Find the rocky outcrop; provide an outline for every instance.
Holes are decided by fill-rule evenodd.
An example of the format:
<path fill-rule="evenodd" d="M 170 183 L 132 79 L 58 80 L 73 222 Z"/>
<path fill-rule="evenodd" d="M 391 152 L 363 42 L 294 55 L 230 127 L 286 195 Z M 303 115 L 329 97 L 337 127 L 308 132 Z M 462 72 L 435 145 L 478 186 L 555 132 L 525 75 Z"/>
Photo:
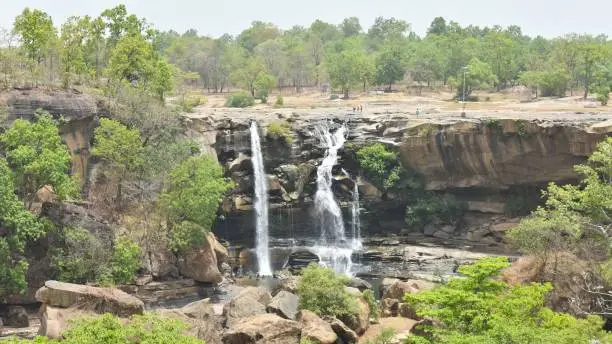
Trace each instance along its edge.
<path fill-rule="evenodd" d="M 144 310 L 144 305 L 142 301 L 118 289 L 112 288 L 103 288 L 53 281 L 47 281 L 44 286 L 37 291 L 36 298 L 41 304 L 41 326 L 38 334 L 54 339 L 62 339 L 62 334 L 67 328 L 69 320 L 84 316 L 91 315 L 109 313 L 126 318 L 134 314 L 142 314 Z"/>
<path fill-rule="evenodd" d="M 266 314 L 266 306 L 250 296 L 247 295 L 239 297 L 235 297 L 224 307 L 223 314 L 226 319 L 226 327 L 232 328 L 233 326 L 242 322 L 246 319 L 257 315 Z"/>
<path fill-rule="evenodd" d="M 156 311 L 163 316 L 181 321 L 189 325 L 184 334 L 201 339 L 210 344 L 221 344 L 223 329 L 223 320 L 221 316 L 216 315 L 214 310 L 208 299 L 204 299 L 189 304 L 179 309 L 160 309 Z"/>
<path fill-rule="evenodd" d="M 302 326 L 301 337 L 310 340 L 315 343 L 324 344 L 334 344 L 338 338 L 337 334 L 335 333 L 330 324 L 323 320 L 313 312 L 306 310 L 302 310 L 298 315 L 298 320 Z"/>
<path fill-rule="evenodd" d="M 148 306 L 156 306 L 179 300 L 202 298 L 203 297 L 210 297 L 214 292 L 214 286 L 202 283 L 198 283 L 192 279 L 180 279 L 164 281 L 141 281 L 147 283 L 140 283 L 140 278 L 137 278 L 136 285 L 127 285 L 119 286 L 120 289 L 140 299 Z"/>
<path fill-rule="evenodd" d="M 326 319 L 332 328 L 339 338 L 345 343 L 349 344 L 358 343 L 359 337 L 356 333 L 340 320 L 335 318 L 329 318 L 331 319 Z"/>
<path fill-rule="evenodd" d="M 223 344 L 258 344 L 262 343 L 271 344 L 298 344 L 300 340 L 301 328 L 300 323 L 293 321 L 284 319 L 274 314 L 261 314 L 249 318 L 237 324 L 223 334 Z"/>
<path fill-rule="evenodd" d="M 200 282 L 219 283 L 222 281 L 223 277 L 218 267 L 217 254 L 215 249 L 218 243 L 212 234 L 211 236 L 207 236 L 207 240 L 200 246 L 192 247 L 187 249 L 179 254 L 177 265 L 181 275 L 195 280 Z"/>
<path fill-rule="evenodd" d="M 268 313 L 272 313 L 280 316 L 286 319 L 295 320 L 298 310 L 299 299 L 297 295 L 290 293 L 286 291 L 281 291 L 273 297 L 267 307 Z"/>
<path fill-rule="evenodd" d="M 111 313 L 122 317 L 126 317 L 135 314 L 142 314 L 144 310 L 144 305 L 142 301 L 118 289 L 112 288 L 102 288 L 76 284 L 54 281 L 47 281 L 44 286 L 37 291 L 36 298 L 39 302 L 49 306 L 63 308 L 68 308 L 75 305 L 87 305 L 81 309 L 88 309 L 100 314 L 107 313 Z"/>
<path fill-rule="evenodd" d="M 21 306 L 9 306 L 8 309 L 3 317 L 0 317 L 0 319 L 4 319 L 3 321 L 3 325 L 8 327 L 23 328 L 30 326 L 27 312 L 25 308 Z"/>

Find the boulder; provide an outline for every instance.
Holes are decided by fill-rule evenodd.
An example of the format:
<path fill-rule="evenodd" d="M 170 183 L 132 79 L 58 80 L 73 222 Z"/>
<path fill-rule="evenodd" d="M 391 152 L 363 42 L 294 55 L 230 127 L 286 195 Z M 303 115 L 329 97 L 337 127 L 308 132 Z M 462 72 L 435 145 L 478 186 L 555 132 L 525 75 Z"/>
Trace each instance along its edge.
<path fill-rule="evenodd" d="M 224 306 L 223 313 L 226 319 L 226 327 L 231 328 L 237 324 L 241 323 L 246 318 L 267 313 L 266 312 L 266 307 L 255 299 L 249 296 L 234 297 L 229 303 Z"/>
<path fill-rule="evenodd" d="M 280 291 L 277 295 L 273 297 L 271 301 L 267 307 L 267 312 L 276 314 L 286 319 L 294 320 L 298 312 L 299 297 L 297 295 L 284 291 Z"/>
<path fill-rule="evenodd" d="M 213 244 L 215 243 L 210 240 L 206 240 L 203 244 L 199 246 L 190 248 L 180 255 L 178 261 L 178 266 L 180 274 L 186 277 L 191 278 L 197 281 L 217 284 L 222 281 L 222 275 L 219 270 L 216 253 Z"/>
<path fill-rule="evenodd" d="M 188 305 L 180 309 L 159 309 L 155 311 L 163 316 L 181 321 L 189 326 L 184 330 L 184 334 L 204 340 L 208 344 L 222 344 L 221 340 L 223 331 L 222 318 L 213 314 L 211 305 L 207 303 L 207 300 L 201 300 Z"/>
<path fill-rule="evenodd" d="M 4 326 L 11 327 L 20 328 L 29 327 L 29 321 L 27 312 L 25 308 L 21 306 L 9 306 L 4 320 Z"/>
<path fill-rule="evenodd" d="M 314 343 L 325 344 L 334 344 L 338 338 L 337 334 L 335 333 L 330 324 L 323 320 L 313 312 L 306 310 L 302 310 L 298 315 L 298 320 L 302 326 L 301 337 L 313 341 Z"/>
<path fill-rule="evenodd" d="M 434 285 L 433 283 L 419 280 L 414 280 L 400 281 L 398 280 L 391 285 L 386 291 L 383 295 L 382 299 L 388 298 L 402 300 L 405 293 L 416 293 L 420 291 L 425 290 L 431 289 Z"/>
<path fill-rule="evenodd" d="M 229 254 L 228 253 L 227 248 L 220 243 L 212 232 L 211 232 L 207 234 L 207 239 L 210 244 L 211 242 L 211 246 L 212 246 L 215 253 L 218 265 L 221 266 L 221 264 L 227 262 Z"/>
<path fill-rule="evenodd" d="M 418 316 L 413 306 L 407 303 L 399 303 L 398 308 L 398 315 L 404 318 L 407 318 L 415 320 L 421 320 L 422 318 L 423 317 Z"/>
<path fill-rule="evenodd" d="M 102 288 L 76 284 L 52 281 L 45 282 L 45 287 L 41 287 L 36 293 L 36 299 L 46 305 L 54 307 L 67 308 L 77 305 L 84 309 L 100 314 L 107 313 L 111 313 L 120 317 L 127 317 L 136 314 L 142 314 L 144 310 L 144 305 L 142 301 L 135 297 L 115 288 Z"/>
<path fill-rule="evenodd" d="M 349 287 L 357 288 L 358 289 L 362 292 L 368 289 L 372 289 L 372 285 L 368 282 L 360 278 L 354 277 L 352 278 L 351 278 L 348 284 Z"/>
<path fill-rule="evenodd" d="M 265 288 L 261 287 L 246 287 L 237 294 L 234 298 L 246 297 L 244 296 L 250 297 L 265 306 L 266 306 L 271 302 L 272 298 L 271 294 Z"/>
<path fill-rule="evenodd" d="M 81 309 L 78 304 L 68 308 L 63 308 L 55 307 L 43 304 L 40 311 L 41 317 L 40 319 L 41 323 L 39 330 L 38 335 L 47 337 L 50 339 L 62 339 L 64 331 L 68 328 L 70 320 L 77 318 L 91 316 L 95 316 L 95 313 L 87 310 Z"/>
<path fill-rule="evenodd" d="M 179 278 L 179 271 L 176 265 L 177 261 L 176 255 L 170 251 L 167 247 L 158 247 L 148 251 L 146 254 L 147 258 L 147 264 L 145 264 L 148 268 L 149 272 L 153 276 L 157 278 L 162 279 L 169 277 L 174 278 Z"/>
<path fill-rule="evenodd" d="M 275 295 L 281 291 L 285 291 L 296 294 L 295 293 L 297 292 L 297 287 L 301 278 L 300 276 L 289 276 L 289 277 L 282 279 L 279 283 L 275 288 L 272 294 Z"/>
<path fill-rule="evenodd" d="M 367 303 L 362 296 L 357 299 L 357 306 L 358 311 L 357 314 L 351 315 L 343 315 L 338 318 L 343 322 L 352 330 L 359 335 L 361 335 L 366 331 L 369 326 L 370 314 L 370 309 Z"/>
<path fill-rule="evenodd" d="M 344 343 L 349 344 L 357 343 L 359 339 L 358 335 L 345 324 L 340 320 L 336 318 L 332 318 L 327 320 L 333 330 L 337 335 Z"/>
<path fill-rule="evenodd" d="M 227 344 L 298 344 L 300 341 L 301 327 L 298 322 L 285 319 L 273 314 L 261 314 L 245 319 L 228 330 L 223 335 L 222 343 Z"/>
<path fill-rule="evenodd" d="M 395 299 L 387 298 L 381 300 L 382 316 L 385 317 L 395 317 L 398 315 L 399 307 L 399 300 Z"/>
<path fill-rule="evenodd" d="M 252 163 L 250 157 L 242 153 L 239 153 L 238 157 L 232 161 L 228 164 L 228 169 L 230 173 L 234 172 L 243 171 L 251 171 L 253 167 L 252 168 Z"/>
<path fill-rule="evenodd" d="M 392 285 L 400 280 L 396 278 L 383 278 L 380 285 L 379 289 L 380 295 L 386 295 L 389 289 Z"/>

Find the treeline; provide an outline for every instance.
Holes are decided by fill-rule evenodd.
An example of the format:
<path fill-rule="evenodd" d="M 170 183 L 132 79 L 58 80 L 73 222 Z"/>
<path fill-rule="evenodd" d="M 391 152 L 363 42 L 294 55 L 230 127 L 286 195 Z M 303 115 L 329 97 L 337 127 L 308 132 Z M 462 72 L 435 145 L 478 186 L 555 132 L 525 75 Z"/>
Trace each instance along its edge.
<path fill-rule="evenodd" d="M 351 90 L 367 90 L 370 86 L 391 91 L 396 83 L 405 81 L 419 91 L 423 87 L 435 85 L 449 85 L 457 90 L 458 97 L 469 97 L 473 90 L 482 89 L 500 90 L 520 84 L 530 86 L 535 96 L 561 96 L 579 91 L 586 98 L 589 92 L 597 93 L 602 102 L 606 102 L 612 82 L 612 42 L 605 35 L 571 34 L 552 39 L 526 36 L 518 26 L 500 27 L 463 26 L 438 16 L 433 20 L 424 37 L 419 37 L 405 20 L 378 17 L 367 31 L 354 16 L 337 25 L 317 20 L 308 27 L 296 26 L 284 31 L 271 23 L 256 21 L 235 37 L 227 34 L 217 38 L 201 36 L 193 29 L 181 34 L 174 31 L 160 32 L 145 20 L 127 12 L 124 5 L 103 11 L 98 17 L 71 17 L 60 26 L 55 26 L 49 15 L 39 10 L 26 9 L 15 20 L 13 28 L 2 30 L 0 37 L 0 86 L 5 88 L 22 85 L 60 84 L 67 88 L 74 85 L 89 85 L 113 91 L 123 82 L 142 88 L 160 99 L 173 90 L 179 94 L 184 85 L 196 85 L 212 92 L 225 92 L 231 86 L 246 89 L 254 96 L 266 97 L 270 87 L 292 87 L 299 93 L 303 87 L 328 85 L 347 96 Z"/>

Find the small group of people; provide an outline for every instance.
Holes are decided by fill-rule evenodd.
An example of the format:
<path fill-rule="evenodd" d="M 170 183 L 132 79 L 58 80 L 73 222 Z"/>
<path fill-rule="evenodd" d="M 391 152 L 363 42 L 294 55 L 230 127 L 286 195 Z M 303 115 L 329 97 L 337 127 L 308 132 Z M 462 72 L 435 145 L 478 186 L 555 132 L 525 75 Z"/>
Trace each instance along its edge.
<path fill-rule="evenodd" d="M 359 106 L 354 106 L 353 108 L 353 112 L 363 112 L 363 106 L 361 105 L 357 105 Z"/>

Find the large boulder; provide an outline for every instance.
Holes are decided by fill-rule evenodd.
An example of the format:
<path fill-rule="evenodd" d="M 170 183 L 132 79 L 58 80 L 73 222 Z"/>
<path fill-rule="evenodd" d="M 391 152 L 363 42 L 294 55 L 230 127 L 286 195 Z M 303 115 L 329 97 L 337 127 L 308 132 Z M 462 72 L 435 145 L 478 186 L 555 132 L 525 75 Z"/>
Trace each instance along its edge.
<path fill-rule="evenodd" d="M 349 280 L 348 286 L 351 287 L 359 289 L 362 292 L 368 289 L 372 289 L 372 285 L 368 282 L 360 278 L 354 277 Z"/>
<path fill-rule="evenodd" d="M 190 248 L 181 254 L 178 259 L 178 266 L 180 274 L 186 277 L 191 278 L 197 281 L 217 284 L 221 282 L 223 278 L 221 273 L 218 268 L 217 256 L 212 241 L 207 239 L 202 245 Z"/>
<path fill-rule="evenodd" d="M 297 291 L 297 289 L 301 276 L 289 276 L 289 277 L 282 279 L 275 288 L 272 294 L 275 295 L 282 291 L 287 291 L 287 292 L 295 294 Z"/>
<path fill-rule="evenodd" d="M 79 305 L 82 309 L 86 309 L 98 314 L 109 313 L 122 317 L 127 317 L 136 314 L 142 314 L 144 310 L 144 304 L 141 300 L 118 289 L 112 288 L 101 288 L 83 285 L 53 281 L 46 281 L 44 287 L 41 287 L 36 293 L 36 299 L 44 304 L 48 306 L 63 308 L 68 308 L 72 306 Z"/>
<path fill-rule="evenodd" d="M 207 239 L 213 248 L 217 260 L 218 266 L 221 266 L 221 264 L 227 262 L 228 258 L 229 255 L 226 247 L 225 247 L 218 241 L 213 233 L 208 233 L 207 235 Z"/>
<path fill-rule="evenodd" d="M 253 286 L 245 288 L 236 295 L 235 298 L 246 297 L 244 296 L 250 297 L 265 306 L 266 306 L 271 302 L 272 298 L 269 292 L 265 288 L 261 287 L 251 287 Z"/>
<path fill-rule="evenodd" d="M 68 308 L 63 308 L 51 306 L 43 304 L 40 311 L 41 319 L 40 317 L 41 324 L 38 335 L 47 337 L 51 339 L 62 339 L 64 331 L 68 328 L 70 320 L 83 317 L 87 317 L 96 315 L 95 313 L 89 310 L 82 309 L 78 304 Z"/>
<path fill-rule="evenodd" d="M 299 297 L 297 295 L 290 293 L 286 291 L 280 291 L 277 295 L 273 297 L 267 308 L 268 313 L 273 313 L 278 315 L 286 319 L 294 320 L 298 312 Z"/>
<path fill-rule="evenodd" d="M 208 344 L 221 344 L 222 333 L 223 331 L 222 317 L 215 315 L 213 308 L 208 299 L 193 302 L 179 309 L 161 309 L 156 311 L 163 316 L 182 321 L 188 325 L 184 332 L 186 334 L 203 340 Z"/>
<path fill-rule="evenodd" d="M 224 306 L 223 313 L 226 319 L 226 327 L 232 328 L 233 326 L 242 322 L 246 318 L 267 313 L 266 312 L 266 307 L 255 299 L 250 296 L 234 297 L 229 303 Z"/>
<path fill-rule="evenodd" d="M 383 295 L 383 299 L 388 298 L 402 300 L 404 295 L 407 293 L 415 293 L 433 288 L 434 284 L 433 283 L 419 280 L 411 280 L 403 281 L 397 280 L 389 287 Z"/>
<path fill-rule="evenodd" d="M 300 341 L 301 327 L 298 322 L 285 319 L 273 314 L 261 314 L 245 319 L 225 332 L 223 336 L 223 344 L 298 344 Z"/>
<path fill-rule="evenodd" d="M 357 343 L 359 339 L 359 336 L 344 323 L 340 320 L 336 318 L 325 319 L 329 323 L 333 330 L 337 335 L 344 343 L 349 344 Z"/>
<path fill-rule="evenodd" d="M 370 309 L 367 303 L 362 296 L 361 296 L 356 299 L 357 301 L 357 313 L 349 315 L 343 315 L 338 318 L 343 322 L 352 330 L 359 335 L 363 334 L 366 331 L 370 324 Z"/>
<path fill-rule="evenodd" d="M 298 320 L 302 326 L 301 337 L 309 340 L 315 343 L 322 344 L 334 344 L 338 338 L 337 334 L 335 333 L 330 324 L 323 320 L 313 312 L 306 310 L 302 310 L 298 315 Z"/>
<path fill-rule="evenodd" d="M 29 326 L 29 321 L 27 312 L 25 308 L 21 306 L 9 306 L 4 319 L 4 326 L 10 327 L 23 328 Z"/>
<path fill-rule="evenodd" d="M 395 317 L 398 315 L 399 309 L 399 303 L 400 303 L 398 299 L 397 299 L 386 298 L 381 300 L 382 316 L 385 317 Z"/>

